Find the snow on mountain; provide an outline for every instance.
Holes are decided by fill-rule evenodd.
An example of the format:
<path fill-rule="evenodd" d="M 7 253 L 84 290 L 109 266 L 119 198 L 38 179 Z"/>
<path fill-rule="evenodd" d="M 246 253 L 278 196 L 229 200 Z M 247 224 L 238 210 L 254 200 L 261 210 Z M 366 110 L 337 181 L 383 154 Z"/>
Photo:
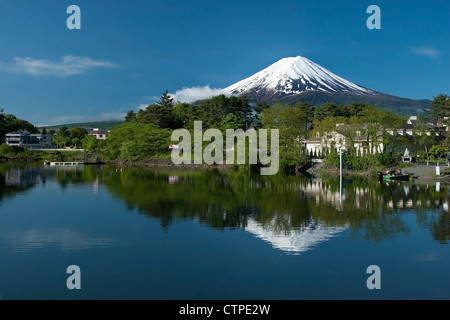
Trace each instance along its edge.
<path fill-rule="evenodd" d="M 263 226 L 255 220 L 250 218 L 247 223 L 246 230 L 247 231 L 253 234 L 257 237 L 271 244 L 273 248 L 279 249 L 287 253 L 298 254 L 302 252 L 308 251 L 313 249 L 321 243 L 327 241 L 345 231 L 347 227 L 326 226 L 320 222 L 312 221 L 309 225 L 299 229 L 294 229 L 280 233 L 272 232 L 270 226 Z"/>
<path fill-rule="evenodd" d="M 294 95 L 309 91 L 316 91 L 330 93 L 348 93 L 360 95 L 377 95 L 377 92 L 358 85 L 340 77 L 326 69 L 304 57 L 298 56 L 296 57 L 290 57 L 281 59 L 265 69 L 224 89 L 224 91 L 234 95 L 241 95 L 246 93 L 261 94 L 266 94 L 275 93 L 286 95 Z"/>

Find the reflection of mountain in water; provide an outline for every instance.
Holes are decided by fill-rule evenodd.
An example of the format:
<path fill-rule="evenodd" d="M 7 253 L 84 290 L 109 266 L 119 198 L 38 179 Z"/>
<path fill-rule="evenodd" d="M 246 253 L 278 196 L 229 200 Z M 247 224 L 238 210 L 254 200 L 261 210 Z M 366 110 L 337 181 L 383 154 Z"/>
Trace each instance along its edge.
<path fill-rule="evenodd" d="M 40 181 L 44 185 L 46 179 L 56 181 L 62 189 L 75 185 L 92 185 L 94 194 L 102 184 L 116 197 L 122 199 L 127 208 L 154 219 L 158 219 L 163 229 L 167 231 L 173 222 L 190 219 L 219 230 L 238 228 L 246 229 L 257 237 L 269 242 L 276 248 L 289 252 L 299 253 L 308 250 L 346 230 L 360 234 L 365 238 L 377 241 L 409 233 L 409 227 L 403 217 L 403 212 L 414 212 L 417 223 L 428 229 L 435 240 L 445 243 L 450 239 L 450 216 L 449 212 L 450 188 L 445 184 L 386 183 L 379 184 L 364 177 L 351 177 L 344 179 L 341 191 L 339 179 L 330 180 L 308 179 L 297 176 L 262 176 L 239 172 L 223 174 L 215 171 L 177 171 L 147 170 L 143 168 L 126 168 L 122 171 L 110 166 L 86 166 L 82 168 L 63 168 L 51 170 L 38 166 L 0 164 L 0 199 L 13 196 L 32 188 Z"/>
<path fill-rule="evenodd" d="M 321 243 L 327 241 L 348 228 L 346 227 L 337 227 L 327 226 L 320 222 L 312 222 L 304 227 L 297 229 L 287 230 L 284 232 L 278 233 L 274 232 L 272 228 L 269 228 L 258 223 L 255 219 L 249 218 L 245 229 L 259 238 L 270 243 L 275 248 L 282 250 L 282 251 L 297 254 L 307 251 L 312 249 Z"/>

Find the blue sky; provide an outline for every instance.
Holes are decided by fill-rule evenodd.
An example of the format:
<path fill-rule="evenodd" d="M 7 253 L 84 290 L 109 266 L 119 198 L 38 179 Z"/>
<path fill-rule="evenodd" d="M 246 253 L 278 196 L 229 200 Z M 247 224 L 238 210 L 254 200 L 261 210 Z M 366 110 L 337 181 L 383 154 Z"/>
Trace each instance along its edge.
<path fill-rule="evenodd" d="M 202 93 L 209 88 L 224 88 L 257 72 L 284 57 L 302 55 L 350 81 L 374 90 L 402 97 L 416 99 L 431 99 L 440 93 L 450 94 L 450 0 L 413 1 L 353 0 L 340 1 L 330 0 L 281 0 L 277 1 L 229 0 L 225 1 L 187 0 L 154 1 L 150 0 L 109 1 L 101 0 L 0 0 L 0 108 L 37 125 L 68 123 L 122 118 L 127 111 L 152 103 L 166 90 L 181 96 L 185 88 L 198 88 L 193 93 Z M 66 25 L 67 9 L 71 5 L 78 5 L 81 10 L 81 30 L 69 30 Z M 366 12 L 369 5 L 378 5 L 381 10 L 381 30 L 369 30 L 365 24 L 369 16 Z"/>

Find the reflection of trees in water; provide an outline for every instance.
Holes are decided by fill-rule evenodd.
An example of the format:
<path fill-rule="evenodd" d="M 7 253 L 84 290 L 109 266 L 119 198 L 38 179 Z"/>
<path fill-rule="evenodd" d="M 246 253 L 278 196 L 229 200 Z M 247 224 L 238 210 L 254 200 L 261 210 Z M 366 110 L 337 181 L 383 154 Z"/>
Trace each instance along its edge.
<path fill-rule="evenodd" d="M 434 240 L 438 241 L 442 244 L 447 244 L 450 239 L 450 214 L 447 206 L 447 211 L 442 211 L 439 206 L 436 213 L 432 215 L 429 224 L 429 228 Z"/>
<path fill-rule="evenodd" d="M 221 174 L 217 172 L 180 172 L 148 171 L 136 168 L 128 170 L 107 180 L 106 183 L 112 192 L 125 200 L 129 208 L 135 208 L 141 213 L 154 218 L 158 218 L 165 229 L 176 219 L 194 219 L 218 229 L 240 227 L 245 229 L 250 219 L 275 235 L 288 235 L 293 230 L 299 230 L 318 222 L 331 227 L 351 228 L 356 232 L 364 232 L 363 237 L 377 241 L 386 238 L 393 238 L 399 234 L 407 234 L 410 230 L 403 220 L 402 213 L 406 210 L 414 210 L 419 224 L 431 227 L 429 210 L 435 210 L 437 203 L 448 211 L 448 188 L 443 185 L 437 193 L 432 186 L 407 183 L 384 183 L 370 182 L 365 178 L 355 177 L 344 181 L 341 204 L 339 180 L 324 181 L 293 176 L 282 176 L 264 177 L 236 172 Z M 446 223 L 437 221 L 434 225 L 439 226 Z M 450 234 L 444 227 L 443 233 Z M 172 178 L 177 174 L 177 179 Z"/>
<path fill-rule="evenodd" d="M 339 198 L 339 181 L 324 181 L 316 180 L 311 183 L 310 187 L 306 192 L 315 202 L 316 206 L 310 206 L 313 216 L 330 225 L 336 224 L 340 225 L 348 223 L 355 232 L 364 232 L 364 238 L 378 241 L 384 238 L 393 238 L 400 233 L 407 234 L 410 230 L 403 220 L 402 213 L 406 211 L 414 211 L 418 224 L 429 228 L 433 233 L 430 221 L 433 217 L 432 212 L 439 210 L 448 214 L 449 208 L 449 189 L 447 185 L 437 188 L 435 184 L 418 184 L 406 182 L 387 182 L 380 184 L 355 177 L 355 178 L 343 181 L 343 200 L 341 205 Z M 445 231 L 445 221 L 435 223 L 436 227 L 444 227 L 443 233 L 450 234 L 450 230 Z"/>
<path fill-rule="evenodd" d="M 162 228 L 167 229 L 174 219 L 178 220 L 185 219 L 195 219 L 202 223 L 208 223 L 211 227 L 219 229 L 239 227 L 245 225 L 245 219 L 247 215 L 253 213 L 254 209 L 247 206 L 243 199 L 245 195 L 236 193 L 233 186 L 233 182 L 220 174 L 208 172 L 178 172 L 178 183 L 173 183 L 173 173 L 157 171 L 147 171 L 136 168 L 120 172 L 109 177 L 106 183 L 109 189 L 117 196 L 124 199 L 129 209 L 135 208 L 141 213 L 153 218 L 161 219 Z"/>
<path fill-rule="evenodd" d="M 64 167 L 45 167 L 38 163 L 0 163 L 0 200 L 6 197 L 11 197 L 31 189 L 39 183 L 45 186 L 47 179 L 51 179 L 57 182 L 62 189 L 66 188 L 70 185 L 93 183 L 95 179 L 103 175 L 100 174 L 101 168 L 97 166 L 93 166 L 86 170 L 82 166 Z"/>
<path fill-rule="evenodd" d="M 46 174 L 56 181 L 62 189 L 66 189 L 70 185 L 79 185 L 88 183 L 93 185 L 98 177 L 103 176 L 102 166 L 66 166 L 46 167 Z"/>
<path fill-rule="evenodd" d="M 407 234 L 410 230 L 404 221 L 402 213 L 409 210 L 414 212 L 418 224 L 428 228 L 435 240 L 445 243 L 450 238 L 449 203 L 449 187 L 442 184 L 438 190 L 434 184 L 424 185 L 406 182 L 377 184 L 362 177 L 344 178 L 342 194 L 339 180 L 326 180 L 309 179 L 297 176 L 262 176 L 239 172 L 224 174 L 214 171 L 178 171 L 148 170 L 141 168 L 127 168 L 122 171 L 110 166 L 88 166 L 76 168 L 56 168 L 50 169 L 39 166 L 10 166 L 0 164 L 0 198 L 31 188 L 39 181 L 51 178 L 58 182 L 61 188 L 80 184 L 105 185 L 114 196 L 123 200 L 129 210 L 136 209 L 139 213 L 158 220 L 166 231 L 175 220 L 194 219 L 215 229 L 236 228 L 247 228 L 248 224 L 257 225 L 275 236 L 291 235 L 293 230 L 303 230 L 314 225 L 342 229 L 349 228 L 356 233 L 363 233 L 363 237 L 377 241 L 386 238 L 393 238 L 399 234 Z M 7 180 L 10 185 L 14 180 L 17 186 L 7 186 Z"/>

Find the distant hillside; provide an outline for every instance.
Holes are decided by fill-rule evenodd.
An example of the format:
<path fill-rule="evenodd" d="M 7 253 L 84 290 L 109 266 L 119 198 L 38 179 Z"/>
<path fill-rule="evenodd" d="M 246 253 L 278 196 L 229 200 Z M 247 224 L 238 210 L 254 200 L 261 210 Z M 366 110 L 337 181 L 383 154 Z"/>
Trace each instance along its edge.
<path fill-rule="evenodd" d="M 54 129 L 58 129 L 63 126 L 65 126 L 70 129 L 76 127 L 80 127 L 88 129 L 98 128 L 101 131 L 105 131 L 110 130 L 119 125 L 123 123 L 125 121 L 119 121 L 115 120 L 117 121 L 111 121 L 91 122 L 77 123 L 65 124 L 46 126 L 39 126 L 38 129 L 41 129 L 46 128 L 47 130 Z"/>
<path fill-rule="evenodd" d="M 289 96 L 279 94 L 270 99 L 265 100 L 270 103 L 277 102 L 285 102 L 293 104 L 300 102 L 307 102 L 314 106 L 320 105 L 327 102 L 333 102 L 337 104 L 349 104 L 361 102 L 367 102 L 382 109 L 394 111 L 401 115 L 415 115 L 431 105 L 431 100 L 424 99 L 418 100 L 408 99 L 380 93 L 380 94 L 371 96 L 367 95 L 356 95 L 348 93 L 342 93 L 332 94 L 324 92 L 311 91 Z M 250 94 L 245 94 L 250 101 L 259 101 Z"/>

